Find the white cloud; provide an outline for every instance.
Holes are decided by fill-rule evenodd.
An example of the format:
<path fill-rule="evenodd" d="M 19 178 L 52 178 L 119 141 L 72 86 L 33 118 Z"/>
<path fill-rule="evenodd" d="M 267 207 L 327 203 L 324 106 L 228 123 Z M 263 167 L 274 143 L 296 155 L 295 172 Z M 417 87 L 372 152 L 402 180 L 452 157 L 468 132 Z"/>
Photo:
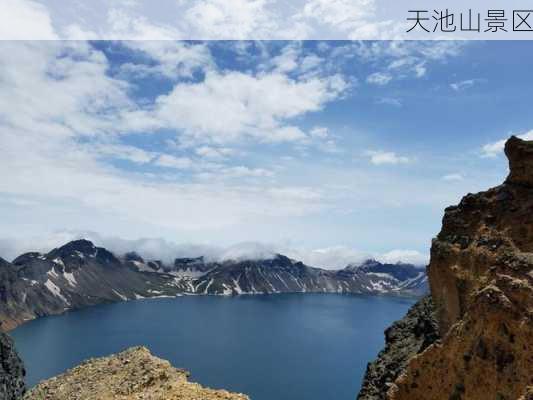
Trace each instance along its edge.
<path fill-rule="evenodd" d="M 163 167 L 179 169 L 190 169 L 193 164 L 192 160 L 186 157 L 177 157 L 167 154 L 163 154 L 158 157 L 154 164 L 158 166 Z"/>
<path fill-rule="evenodd" d="M 359 59 L 377 66 L 382 71 L 378 71 L 376 76 L 371 75 L 371 79 L 375 79 L 377 83 L 387 83 L 392 79 L 420 78 L 424 77 L 427 73 L 430 63 L 443 62 L 450 58 L 458 56 L 466 45 L 467 42 L 445 41 L 402 41 L 395 40 L 391 41 L 360 41 L 351 43 L 343 47 L 339 47 L 333 51 L 340 53 L 344 57 L 358 57 Z"/>
<path fill-rule="evenodd" d="M 0 61 L 0 70 L 6 79 L 2 82 L 1 111 L 5 122 L 11 126 L 13 144 L 26 134 L 28 141 L 35 134 L 52 139 L 49 143 L 50 147 L 68 146 L 77 149 L 71 156 L 115 157 L 141 164 L 154 160 L 158 155 L 132 146 L 126 146 L 111 138 L 126 132 L 151 132 L 160 128 L 176 130 L 179 141 L 185 148 L 194 146 L 198 156 L 220 161 L 236 153 L 224 146 L 213 146 L 213 144 L 250 142 L 296 142 L 306 146 L 316 141 L 318 145 L 326 150 L 335 148 L 332 136 L 319 141 L 318 130 L 312 131 L 310 136 L 291 123 L 291 119 L 322 109 L 329 102 L 342 95 L 348 85 L 340 75 L 292 79 L 279 72 L 266 72 L 256 75 L 239 72 L 216 72 L 206 45 L 196 45 L 165 43 L 126 44 L 150 56 L 162 69 L 159 74 L 175 74 L 190 75 L 195 68 L 205 68 L 207 72 L 205 80 L 192 83 L 180 82 L 168 94 L 157 98 L 154 104 L 135 104 L 129 97 L 130 85 L 127 81 L 107 76 L 109 64 L 104 54 L 85 42 L 39 43 L 3 43 L 3 51 L 12 54 L 10 58 Z M 157 161 L 157 165 L 184 169 L 191 166 L 191 161 L 162 155 Z M 98 142 L 85 146 L 77 140 L 83 136 L 99 137 Z M 210 118 L 205 118 L 205 110 L 210 111 Z"/>
<path fill-rule="evenodd" d="M 218 144 L 229 143 L 249 139 L 265 142 L 287 142 L 303 140 L 308 136 L 297 127 L 287 124 L 291 118 L 322 109 L 326 103 L 333 100 L 343 93 L 347 85 L 341 77 L 336 75 L 328 78 L 313 78 L 306 80 L 293 80 L 282 74 L 272 73 L 255 76 L 233 71 L 225 73 L 207 72 L 204 82 L 196 83 L 178 83 L 168 95 L 161 96 L 157 99 L 155 111 L 153 115 L 154 120 L 165 126 L 183 130 L 186 137 L 193 142 L 204 144 L 213 143 Z M 205 111 L 209 110 L 209 118 L 205 117 Z"/>
<path fill-rule="evenodd" d="M 434 60 L 441 61 L 446 59 L 452 57 L 458 56 L 463 48 L 467 44 L 461 41 L 445 40 L 441 41 L 414 41 L 409 45 L 417 47 L 419 52 L 429 60 Z"/>
<path fill-rule="evenodd" d="M 329 128 L 321 126 L 314 126 L 309 132 L 309 140 L 307 145 L 312 147 L 320 151 L 327 153 L 341 153 L 342 149 L 338 147 L 337 141 L 338 137 L 330 132 Z"/>
<path fill-rule="evenodd" d="M 481 156 L 491 158 L 495 157 L 502 153 L 503 153 L 505 145 L 507 139 L 502 139 L 497 141 L 485 144 L 481 150 Z M 533 140 L 533 129 L 523 134 L 515 135 L 524 140 Z"/>
<path fill-rule="evenodd" d="M 274 249 L 272 245 L 265 244 L 256 242 L 244 242 L 232 246 L 224 250 L 217 258 L 224 261 L 227 260 L 249 260 L 270 259 L 274 257 L 277 253 Z"/>
<path fill-rule="evenodd" d="M 279 200 L 288 199 L 292 199 L 297 201 L 301 200 L 302 202 L 319 200 L 323 198 L 322 194 L 316 190 L 311 188 L 301 187 L 273 187 L 268 189 L 266 193 L 270 196 L 274 198 Z"/>
<path fill-rule="evenodd" d="M 55 233 L 53 234 L 49 234 L 45 236 L 28 236 L 23 238 L 19 237 L 6 237 L 0 238 L 0 257 L 8 261 L 11 261 L 18 256 L 24 253 L 32 251 L 43 252 L 47 252 L 54 248 L 59 246 L 71 240 L 73 236 L 71 233 Z"/>
<path fill-rule="evenodd" d="M 269 64 L 273 67 L 273 69 L 279 72 L 289 72 L 293 71 L 299 67 L 299 58 L 301 54 L 301 50 L 299 46 L 293 45 L 286 45 L 282 50 L 280 54 L 269 60 Z"/>
<path fill-rule="evenodd" d="M 485 144 L 482 148 L 482 157 L 495 157 L 499 154 L 503 152 L 505 144 L 505 143 L 507 139 L 503 139 L 498 141 Z"/>
<path fill-rule="evenodd" d="M 34 1 L 28 0 L 2 0 L 0 16 L 0 38 L 3 40 L 29 40 L 34 39 L 49 40 L 58 38 L 53 28 L 51 19 L 47 9 L 42 5 Z"/>
<path fill-rule="evenodd" d="M 201 146 L 194 150 L 198 156 L 209 159 L 216 160 L 223 160 L 230 156 L 234 155 L 238 152 L 232 148 L 224 147 Z"/>
<path fill-rule="evenodd" d="M 392 106 L 397 107 L 402 107 L 402 103 L 400 99 L 395 98 L 391 97 L 381 97 L 376 100 L 377 105 L 378 104 L 383 104 Z"/>
<path fill-rule="evenodd" d="M 231 167 L 223 169 L 223 173 L 230 177 L 236 178 L 243 177 L 269 177 L 274 176 L 272 172 L 262 168 L 251 168 L 244 166 L 234 166 L 236 167 Z"/>
<path fill-rule="evenodd" d="M 203 44 L 190 44 L 185 42 L 167 41 L 144 41 L 126 41 L 121 43 L 125 46 L 148 57 L 152 62 L 155 61 L 155 65 L 147 63 L 127 63 L 122 65 L 121 68 L 124 72 L 137 74 L 142 76 L 146 75 L 163 76 L 173 79 L 184 77 L 191 77 L 195 71 L 213 67 L 213 61 L 207 45 Z"/>
<path fill-rule="evenodd" d="M 183 1 L 186 26 L 187 31 L 193 33 L 195 37 L 204 38 L 230 39 L 258 38 L 300 39 L 315 35 L 319 32 L 334 32 L 338 35 L 370 34 L 375 33 L 371 30 L 379 27 L 388 28 L 387 24 L 371 22 L 374 12 L 374 0 L 306 0 L 302 6 L 295 7 L 289 6 L 284 2 L 268 0 L 239 0 L 230 2 L 221 0 L 204 0 L 196 3 Z"/>
<path fill-rule="evenodd" d="M 316 54 L 306 51 L 301 41 L 292 41 L 285 45 L 277 53 L 276 44 L 271 50 L 272 44 L 269 43 L 262 44 L 264 53 L 262 57 L 266 60 L 257 68 L 263 72 L 267 71 L 279 73 L 292 74 L 299 77 L 299 79 L 310 78 L 314 76 L 318 76 L 326 72 L 327 60 Z M 276 55 L 268 54 L 272 50 Z"/>
<path fill-rule="evenodd" d="M 464 176 L 462 174 L 458 173 L 451 173 L 453 174 L 448 174 L 443 176 L 442 179 L 445 181 L 460 181 L 464 180 Z"/>
<path fill-rule="evenodd" d="M 280 187 L 275 189 L 270 185 L 222 185 L 215 180 L 204 184 L 168 182 L 155 179 L 121 175 L 99 164 L 87 154 L 64 147 L 60 150 L 67 154 L 56 153 L 54 157 L 46 157 L 36 154 L 41 148 L 21 156 L 22 152 L 3 147 L 7 153 L 3 155 L 2 169 L 13 171 L 0 182 L 0 192 L 8 195 L 27 196 L 38 201 L 39 205 L 31 212 L 37 214 L 32 220 L 38 230 L 45 228 L 42 224 L 58 211 L 57 206 L 64 210 L 51 222 L 52 226 L 95 226 L 102 230 L 116 232 L 121 229 L 113 225 L 126 220 L 131 232 L 144 225 L 143 230 L 155 229 L 176 232 L 215 231 L 240 226 L 258 226 L 274 218 L 298 217 L 312 214 L 323 208 L 322 198 L 303 197 L 297 193 L 301 188 Z M 229 169 L 229 174 L 262 176 L 268 173 L 263 170 Z M 63 203 L 67 203 L 73 210 L 69 213 Z M 276 190 L 282 191 L 284 195 L 280 197 Z M 91 222 L 84 220 L 90 215 Z M 47 211 L 53 209 L 54 213 Z"/>
<path fill-rule="evenodd" d="M 366 80 L 368 83 L 382 86 L 387 84 L 392 80 L 392 76 L 390 74 L 386 73 L 379 72 L 375 72 L 368 76 Z"/>
<path fill-rule="evenodd" d="M 116 3 L 107 11 L 107 25 L 103 31 L 98 32 L 97 37 L 116 40 L 175 40 L 182 37 L 182 32 L 171 25 L 160 22 L 154 23 L 143 15 L 139 15 L 134 9 L 125 7 L 119 7 Z M 72 23 L 68 28 L 72 31 L 83 31 L 84 29 Z"/>
<path fill-rule="evenodd" d="M 127 160 L 137 164 L 145 164 L 150 162 L 156 157 L 156 153 L 146 151 L 137 147 L 111 143 L 92 143 L 87 146 L 87 151 L 94 153 L 95 158 L 96 157 L 106 156 L 124 160 Z"/>
<path fill-rule="evenodd" d="M 427 71 L 427 69 L 425 63 L 419 63 L 421 64 L 416 64 L 414 67 L 415 76 L 418 78 L 420 78 L 426 75 Z"/>
<path fill-rule="evenodd" d="M 147 7 L 146 3 L 142 1 L 128 1 L 92 2 L 90 7 L 79 2 L 72 2 L 64 6 L 60 11 L 49 6 L 50 11 L 55 11 L 54 16 L 58 18 L 54 21 L 58 26 L 58 31 L 62 39 L 73 40 L 110 40 L 157 41 L 181 39 L 185 34 L 175 24 L 164 22 L 153 17 L 153 13 L 148 13 L 142 10 L 142 6 Z M 68 18 L 63 15 L 65 9 L 69 11 Z M 151 11 L 155 10 L 152 5 Z"/>
<path fill-rule="evenodd" d="M 60 39 L 93 40 L 191 40 L 253 39 L 262 40 L 320 40 L 325 39 L 360 40 L 371 39 L 385 40 L 412 39 L 405 31 L 405 19 L 396 20 L 390 15 L 400 15 L 402 10 L 388 7 L 379 7 L 378 0 L 302 0 L 295 3 L 281 0 L 159 0 L 156 7 L 150 0 L 122 1 L 94 0 L 90 2 L 73 1 L 65 2 L 40 0 L 43 5 L 34 6 L 38 3 L 30 0 L 3 0 L 30 8 L 29 18 L 35 15 L 35 27 L 43 26 L 43 30 L 35 28 L 28 22 L 33 20 L 28 18 L 21 21 L 7 19 L 8 26 L 16 29 L 6 29 L 7 38 L 44 39 L 40 33 L 50 34 L 49 25 L 53 25 Z M 440 51 L 429 49 L 426 57 L 437 57 Z M 40 13 L 33 12 L 36 7 Z"/>
<path fill-rule="evenodd" d="M 305 55 L 301 60 L 300 65 L 300 70 L 305 73 L 307 73 L 317 68 L 323 64 L 324 60 L 323 58 L 319 57 L 315 54 Z"/>
<path fill-rule="evenodd" d="M 261 37 L 267 33 L 276 29 L 275 18 L 270 18 L 271 16 L 266 6 L 270 3 L 266 0 L 234 0 L 230 1 L 220 0 L 202 0 L 191 4 L 186 10 L 184 14 L 184 18 L 190 29 L 195 32 L 197 38 L 211 38 L 216 37 L 219 39 L 246 39 L 252 37 Z"/>
<path fill-rule="evenodd" d="M 304 31 L 310 31 L 327 27 L 353 35 L 356 31 L 367 28 L 374 13 L 374 0 L 307 0 L 301 12 L 294 15 L 293 19 L 298 22 L 305 25 L 305 28 L 299 28 Z"/>
<path fill-rule="evenodd" d="M 0 83 L 0 113 L 5 124 L 9 124 L 12 129 L 40 132 L 41 141 L 50 136 L 67 138 L 76 135 L 85 135 L 92 136 L 109 132 L 120 132 L 121 118 L 117 110 L 128 112 L 135 108 L 127 94 L 128 86 L 126 82 L 113 79 L 105 74 L 109 65 L 104 55 L 85 42 L 1 42 L 0 47 L 3 54 L 10 54 L 0 60 L 0 75 L 4 78 Z"/>
<path fill-rule="evenodd" d="M 307 237 L 310 224 L 323 217 L 324 210 L 331 210 L 338 198 L 346 195 L 346 189 L 333 190 L 323 183 L 332 180 L 340 183 L 344 165 L 330 173 L 320 157 L 306 163 L 295 161 L 293 170 L 275 164 L 287 152 L 301 148 L 336 149 L 333 128 L 317 125 L 305 130 L 299 126 L 306 114 L 318 111 L 345 95 L 348 85 L 346 78 L 326 70 L 311 75 L 299 74 L 307 54 L 298 55 L 299 67 L 287 74 L 272 69 L 242 72 L 219 70 L 205 58 L 191 64 L 208 72 L 206 77 L 178 83 L 167 80 L 174 87 L 154 101 L 132 97 L 137 88 L 121 74 L 115 76 L 105 55 L 88 43 L 73 42 L 29 43 L 0 43 L 1 51 L 11 56 L 0 59 L 0 124 L 1 170 L 6 171 L 0 183 L 0 202 L 5 196 L 36 204 L 25 208 L 9 206 L 0 236 L 16 228 L 19 234 L 66 227 L 95 230 L 131 238 L 154 234 L 172 238 L 209 237 L 215 240 L 242 240 L 243 235 L 262 238 L 279 237 L 279 223 L 287 224 L 285 235 Z M 262 156 L 250 161 L 242 150 L 254 150 L 267 142 L 279 157 L 271 161 Z M 384 151 L 368 156 L 378 163 L 405 162 L 408 158 Z M 171 132 L 179 145 L 162 153 L 155 143 Z M 153 66 L 166 64 L 166 50 L 157 49 L 149 54 Z M 150 167 L 123 169 L 111 159 L 119 158 Z M 433 205 L 444 196 L 433 193 L 418 197 Z M 170 48 L 169 71 L 179 64 Z M 154 135 L 154 148 L 135 144 L 150 140 L 147 135 Z M 400 190 L 393 189 L 395 199 L 406 202 Z M 293 178 L 297 169 L 306 171 L 305 177 Z M 374 184 L 361 183 L 369 193 Z M 292 146 L 281 146 L 279 142 L 288 142 Z"/>
<path fill-rule="evenodd" d="M 333 246 L 329 247 L 308 250 L 306 249 L 287 249 L 285 254 L 290 257 L 301 261 L 308 265 L 330 269 L 340 269 L 352 264 L 355 265 L 359 264 L 368 259 L 373 257 L 371 253 L 359 251 L 345 246 Z"/>
<path fill-rule="evenodd" d="M 405 164 L 411 161 L 408 157 L 398 155 L 394 152 L 380 151 L 367 151 L 366 154 L 370 158 L 370 162 L 375 165 L 396 164 Z"/>
<path fill-rule="evenodd" d="M 118 255 L 122 255 L 133 250 L 147 260 L 161 260 L 167 263 L 172 263 L 175 258 L 204 256 L 211 260 L 218 260 L 225 249 L 213 245 L 184 243 L 179 244 L 160 238 L 125 239 L 120 237 L 100 234 L 92 231 L 55 231 L 43 236 L 29 236 L 22 238 L 0 238 L 0 256 L 7 260 L 12 260 L 16 257 L 26 252 L 35 251 L 46 253 L 73 240 L 84 239 L 92 241 L 96 246 L 103 247 Z"/>
<path fill-rule="evenodd" d="M 329 137 L 330 136 L 329 131 L 329 129 L 325 127 L 321 127 L 317 126 L 318 127 L 315 127 L 309 132 L 311 137 L 314 138 L 321 139 L 325 139 Z"/>
<path fill-rule="evenodd" d="M 147 260 L 161 260 L 167 263 L 172 263 L 175 258 L 204 256 L 207 261 L 247 260 L 270 259 L 279 253 L 310 266 L 328 269 L 342 269 L 349 265 L 358 265 L 368 259 L 375 259 L 384 263 L 392 263 L 403 262 L 422 266 L 428 263 L 428 256 L 413 250 L 394 250 L 384 253 L 374 253 L 361 251 L 345 246 L 333 246 L 324 248 L 310 249 L 279 244 L 262 242 L 241 242 L 228 246 L 217 246 L 212 244 L 198 243 L 177 243 L 161 238 L 152 238 L 126 239 L 116 236 L 104 235 L 91 231 L 56 231 L 43 236 L 29 236 L 22 238 L 0 238 L 0 256 L 9 261 L 25 252 L 31 251 L 48 252 L 54 248 L 61 246 L 72 240 L 87 239 L 91 241 L 97 246 L 103 247 L 118 255 L 122 255 L 133 250 Z"/>
<path fill-rule="evenodd" d="M 426 265 L 429 260 L 429 256 L 414 250 L 403 250 L 397 249 L 382 253 L 375 253 L 362 251 L 346 246 L 332 246 L 330 247 L 314 249 L 294 248 L 289 247 L 281 250 L 277 247 L 277 252 L 282 252 L 290 257 L 301 261 L 308 265 L 329 269 L 340 269 L 350 265 L 358 265 L 369 259 L 375 259 L 384 263 L 395 263 L 400 262 L 407 263 L 411 263 L 418 266 Z"/>
<path fill-rule="evenodd" d="M 213 165 L 212 165 L 196 175 L 196 177 L 202 180 L 211 180 L 215 181 L 228 180 L 243 180 L 249 178 L 269 178 L 274 176 L 274 172 L 263 168 L 252 168 L 245 166 L 237 166 L 225 167 L 221 165 Z"/>
<path fill-rule="evenodd" d="M 199 141 L 223 141 L 246 138 L 257 141 L 293 141 L 308 136 L 286 120 L 321 108 L 340 93 L 336 83 L 324 77 L 297 82 L 277 73 L 256 76 L 240 73 L 214 73 L 204 82 L 189 85 L 176 84 L 176 91 L 152 104 L 136 104 L 129 96 L 131 87 L 128 82 L 108 76 L 109 64 L 104 54 L 85 42 L 2 42 L 0 46 L 2 53 L 10 55 L 0 59 L 0 145 L 2 152 L 0 167 L 3 172 L 0 184 L 0 197 L 13 196 L 37 202 L 26 222 L 4 223 L 3 235 L 16 224 L 18 232 L 30 232 L 60 225 L 127 233 L 160 230 L 172 233 L 229 230 L 237 226 L 258 226 L 273 219 L 310 215 L 322 209 L 326 200 L 314 190 L 302 185 L 258 182 L 274 177 L 272 170 L 260 166 L 208 164 L 177 154 L 162 154 L 123 143 L 122 136 L 133 129 L 145 135 L 158 127 L 187 130 L 185 134 Z M 151 163 L 173 169 L 186 169 L 193 176 L 179 180 L 169 171 L 145 173 L 122 170 L 109 163 L 105 158 L 121 158 L 140 164 Z M 212 180 L 196 182 L 194 176 L 206 171 L 212 174 Z M 211 146 L 224 156 L 229 154 L 225 146 Z M 219 183 L 217 177 L 234 180 L 226 184 Z M 198 94 L 198 98 L 182 96 L 181 89 L 187 94 Z M 185 120 L 174 119 L 173 112 Z M 153 116 L 166 116 L 159 121 Z"/>
<path fill-rule="evenodd" d="M 481 82 L 481 80 L 479 79 L 467 79 L 469 80 L 465 80 L 456 82 L 450 84 L 450 86 L 453 90 L 457 92 L 462 91 L 468 89 Z"/>
<path fill-rule="evenodd" d="M 429 257 L 427 254 L 423 254 L 417 251 L 411 250 L 406 250 L 396 249 L 383 254 L 376 257 L 377 260 L 386 263 L 399 263 L 397 262 L 409 263 L 420 266 L 426 265 L 429 261 Z"/>

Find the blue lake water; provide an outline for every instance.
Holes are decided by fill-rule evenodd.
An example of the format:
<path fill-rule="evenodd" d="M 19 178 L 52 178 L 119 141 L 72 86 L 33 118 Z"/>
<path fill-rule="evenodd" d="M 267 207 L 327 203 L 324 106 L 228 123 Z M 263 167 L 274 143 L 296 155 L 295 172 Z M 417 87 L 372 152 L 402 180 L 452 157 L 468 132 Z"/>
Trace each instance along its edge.
<path fill-rule="evenodd" d="M 393 321 L 402 317 L 415 300 L 389 297 L 309 294 L 269 295 L 227 297 L 199 296 L 144 300 L 98 306 L 29 322 L 12 332 L 18 350 L 26 365 L 28 385 L 32 386 L 41 380 L 58 374 L 90 357 L 107 355 L 135 345 L 146 345 L 155 355 L 169 360 L 175 366 L 191 371 L 191 379 L 205 386 L 246 393 L 254 400 L 354 400 L 368 361 L 374 358 L 384 343 L 383 331 Z"/>

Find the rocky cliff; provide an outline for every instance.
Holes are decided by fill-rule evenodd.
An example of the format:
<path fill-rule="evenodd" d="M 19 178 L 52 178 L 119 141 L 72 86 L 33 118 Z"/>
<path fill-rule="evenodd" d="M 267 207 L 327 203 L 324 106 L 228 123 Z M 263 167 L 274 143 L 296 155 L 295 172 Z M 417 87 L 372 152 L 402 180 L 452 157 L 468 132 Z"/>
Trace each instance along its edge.
<path fill-rule="evenodd" d="M 89 360 L 63 374 L 40 383 L 25 395 L 24 400 L 40 400 L 44 399 L 57 400 L 182 400 L 249 400 L 248 396 L 225 391 L 209 389 L 188 381 L 188 372 L 172 367 L 169 362 L 153 356 L 146 348 L 136 347 L 112 356 Z"/>
<path fill-rule="evenodd" d="M 524 141 L 512 136 L 505 145 L 505 152 L 509 160 L 510 174 L 502 185 L 484 192 L 465 196 L 458 205 L 445 209 L 442 229 L 432 244 L 430 265 L 428 269 L 431 293 L 435 306 L 439 330 L 442 340 L 434 343 L 418 355 L 414 352 L 407 366 L 388 390 L 387 396 L 375 397 L 396 400 L 502 400 L 531 399 L 533 395 L 533 141 Z"/>
<path fill-rule="evenodd" d="M 24 381 L 25 371 L 22 362 L 16 353 L 12 339 L 6 334 L 0 332 L 0 399 L 5 400 L 17 400 L 21 398 L 25 391 L 25 386 Z"/>
<path fill-rule="evenodd" d="M 385 398 L 388 390 L 399 376 L 405 369 L 409 361 L 413 356 L 421 353 L 429 346 L 439 340 L 438 328 L 433 305 L 430 297 L 426 296 L 414 305 L 403 319 L 396 322 L 385 331 L 385 347 L 378 355 L 376 360 L 368 364 L 363 384 L 357 400 L 380 400 Z"/>

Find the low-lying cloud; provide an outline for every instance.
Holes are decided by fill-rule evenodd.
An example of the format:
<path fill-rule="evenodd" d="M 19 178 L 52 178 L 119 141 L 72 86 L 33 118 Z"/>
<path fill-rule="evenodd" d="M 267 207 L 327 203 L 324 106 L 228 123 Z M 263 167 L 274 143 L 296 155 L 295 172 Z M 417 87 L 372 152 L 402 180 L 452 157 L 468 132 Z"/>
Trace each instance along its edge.
<path fill-rule="evenodd" d="M 92 241 L 95 245 L 106 248 L 117 255 L 122 255 L 133 250 L 147 260 L 160 260 L 166 263 L 172 263 L 175 258 L 203 256 L 207 261 L 250 260 L 267 259 L 272 258 L 278 254 L 282 254 L 311 266 L 329 269 L 339 269 L 351 265 L 357 265 L 371 258 L 386 263 L 410 263 L 422 266 L 427 264 L 428 256 L 417 251 L 395 249 L 384 253 L 366 252 L 344 246 L 335 246 L 316 249 L 308 249 L 285 245 L 256 242 L 243 242 L 227 247 L 208 244 L 194 243 L 183 243 L 179 244 L 162 238 L 150 238 L 128 239 L 101 235 L 95 232 L 72 232 L 67 231 L 54 233 L 45 237 L 17 238 L 6 238 L 0 239 L 0 257 L 10 261 L 19 255 L 29 251 L 47 252 L 72 240 L 85 239 Z"/>

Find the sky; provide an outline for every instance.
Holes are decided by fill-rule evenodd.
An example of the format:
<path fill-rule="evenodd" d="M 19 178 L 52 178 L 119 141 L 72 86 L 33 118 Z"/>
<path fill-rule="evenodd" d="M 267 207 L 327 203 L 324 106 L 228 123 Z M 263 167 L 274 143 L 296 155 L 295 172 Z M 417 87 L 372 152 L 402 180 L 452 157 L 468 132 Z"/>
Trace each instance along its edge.
<path fill-rule="evenodd" d="M 527 42 L 381 41 L 205 41 L 5 41 L 0 44 L 0 255 L 8 260 L 26 250 L 47 250 L 75 237 L 89 237 L 114 249 L 140 249 L 151 256 L 171 257 L 179 255 L 227 254 L 282 252 L 316 266 L 335 268 L 372 256 L 385 261 L 427 262 L 431 240 L 439 231 L 444 208 L 459 201 L 463 195 L 500 184 L 508 172 L 502 142 L 512 134 L 533 139 L 533 115 L 530 111 L 531 44 Z"/>

